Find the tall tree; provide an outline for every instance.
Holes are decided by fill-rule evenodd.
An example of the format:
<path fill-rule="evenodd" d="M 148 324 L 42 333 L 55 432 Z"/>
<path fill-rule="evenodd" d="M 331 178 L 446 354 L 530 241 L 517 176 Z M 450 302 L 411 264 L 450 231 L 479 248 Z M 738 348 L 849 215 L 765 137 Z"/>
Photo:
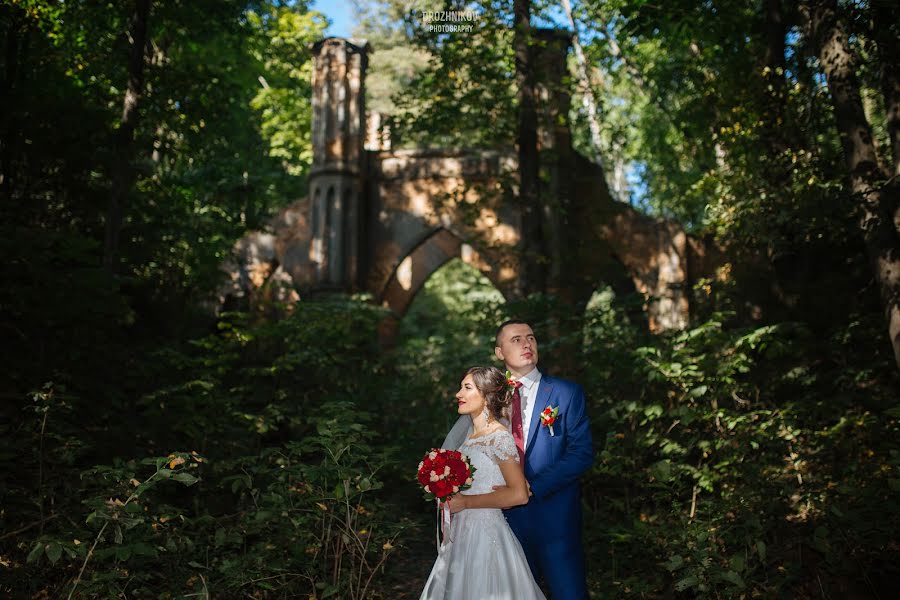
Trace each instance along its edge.
<path fill-rule="evenodd" d="M 786 82 L 785 75 L 787 68 L 785 39 L 787 32 L 787 25 L 781 0 L 763 0 L 762 29 L 763 49 L 762 56 L 765 103 L 764 134 L 773 153 L 781 154 L 791 146 L 785 138 L 786 94 Z"/>
<path fill-rule="evenodd" d="M 114 161 L 112 173 L 112 184 L 106 222 L 104 262 L 109 269 L 115 271 L 122 220 L 122 209 L 134 182 L 134 176 L 132 164 L 134 149 L 134 136 L 139 117 L 139 107 L 144 91 L 144 77 L 145 51 L 148 41 L 148 23 L 151 7 L 151 0 L 135 0 L 134 8 L 127 34 L 131 44 L 128 65 L 128 79 L 119 126 L 116 132 L 113 146 L 114 154 Z"/>
<path fill-rule="evenodd" d="M 892 152 L 892 162 L 888 175 L 893 178 L 900 178 L 900 26 L 898 22 L 896 4 L 890 0 L 871 0 L 871 21 L 872 35 L 876 42 L 879 61 L 881 82 L 885 106 L 888 135 Z M 896 180 L 894 185 L 900 185 Z"/>
<path fill-rule="evenodd" d="M 539 184 L 537 137 L 536 86 L 533 59 L 530 0 L 514 0 L 513 8 L 514 18 L 514 34 L 515 68 L 517 88 L 517 132 L 516 136 L 518 156 L 519 195 L 522 206 L 522 241 L 521 245 L 524 261 L 524 292 L 544 291 L 546 281 L 546 268 L 544 263 L 543 240 L 538 182 Z"/>
<path fill-rule="evenodd" d="M 839 14 L 837 0 L 812 0 L 801 6 L 806 34 L 816 50 L 831 96 L 851 189 L 858 202 L 860 227 L 875 280 L 878 285 L 889 336 L 897 364 L 900 369 L 900 241 L 891 215 L 893 203 L 881 185 L 883 179 L 871 127 L 864 111 L 860 86 L 856 70 L 857 59 L 850 45 L 846 26 Z"/>

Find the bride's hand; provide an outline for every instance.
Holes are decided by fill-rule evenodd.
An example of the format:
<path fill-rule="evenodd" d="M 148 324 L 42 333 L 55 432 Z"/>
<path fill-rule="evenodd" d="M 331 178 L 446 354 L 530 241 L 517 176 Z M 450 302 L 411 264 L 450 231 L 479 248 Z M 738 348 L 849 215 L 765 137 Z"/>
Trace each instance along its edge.
<path fill-rule="evenodd" d="M 458 513 L 466 508 L 465 496 L 461 494 L 456 494 L 450 498 L 450 500 L 446 503 L 449 505 L 451 514 Z"/>

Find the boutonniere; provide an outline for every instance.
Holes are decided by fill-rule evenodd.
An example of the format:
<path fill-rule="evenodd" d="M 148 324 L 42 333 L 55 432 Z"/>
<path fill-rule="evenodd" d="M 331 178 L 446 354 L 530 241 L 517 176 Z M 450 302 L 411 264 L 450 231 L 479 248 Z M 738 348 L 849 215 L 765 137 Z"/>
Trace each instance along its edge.
<path fill-rule="evenodd" d="M 505 374 L 506 380 L 506 386 L 508 391 L 513 392 L 517 389 L 523 387 L 522 383 L 514 379 L 511 372 L 508 369 Z"/>
<path fill-rule="evenodd" d="M 553 425 L 558 418 L 559 412 L 559 407 L 553 407 L 547 406 L 540 414 L 540 420 L 542 425 L 548 427 L 551 436 L 555 436 Z"/>

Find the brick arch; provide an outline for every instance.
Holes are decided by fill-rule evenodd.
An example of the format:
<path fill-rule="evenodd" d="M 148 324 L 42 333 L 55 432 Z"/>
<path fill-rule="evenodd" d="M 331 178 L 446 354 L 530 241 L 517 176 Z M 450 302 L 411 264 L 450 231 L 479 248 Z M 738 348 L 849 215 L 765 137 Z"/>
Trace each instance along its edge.
<path fill-rule="evenodd" d="M 623 309 L 626 316 L 632 324 L 640 324 L 649 329 L 648 315 L 646 311 L 646 301 L 643 305 L 634 303 L 631 299 L 637 297 L 646 297 L 641 291 L 637 283 L 627 267 L 624 260 L 615 252 L 610 252 L 603 270 L 603 277 L 594 282 L 586 296 L 583 306 L 585 312 L 590 301 L 596 293 L 606 288 L 611 289 L 614 295 L 613 305 Z"/>
<path fill-rule="evenodd" d="M 284 208 L 270 223 L 266 232 L 253 232 L 236 244 L 236 262 L 226 265 L 230 278 L 221 291 L 222 297 L 253 298 L 256 282 L 244 274 L 266 270 L 294 286 L 305 297 L 321 292 L 367 292 L 401 318 L 425 280 L 450 259 L 458 256 L 484 273 L 506 298 L 537 292 L 552 293 L 575 307 L 583 306 L 598 282 L 612 279 L 624 289 L 632 285 L 645 297 L 649 327 L 656 331 L 678 329 L 688 324 L 690 284 L 700 277 L 711 277 L 726 258 L 716 247 L 689 237 L 677 223 L 653 218 L 612 197 L 601 167 L 574 151 L 566 119 L 571 101 L 564 79 L 568 39 L 551 30 L 538 30 L 539 109 L 540 171 L 540 205 L 526 208 L 517 196 L 518 160 L 512 149 L 438 148 L 392 148 L 390 135 L 379 127 L 380 118 L 366 119 L 364 84 L 370 48 L 365 40 L 329 38 L 314 44 L 312 143 L 313 159 L 309 175 L 310 195 Z M 479 249 L 480 257 L 466 242 Z"/>
<path fill-rule="evenodd" d="M 431 232 L 404 257 L 397 264 L 377 300 L 383 306 L 390 309 L 396 317 L 402 317 L 412 301 L 427 279 L 451 259 L 459 258 L 485 275 L 497 289 L 504 293 L 497 276 L 497 270 L 459 236 L 443 226 Z"/>

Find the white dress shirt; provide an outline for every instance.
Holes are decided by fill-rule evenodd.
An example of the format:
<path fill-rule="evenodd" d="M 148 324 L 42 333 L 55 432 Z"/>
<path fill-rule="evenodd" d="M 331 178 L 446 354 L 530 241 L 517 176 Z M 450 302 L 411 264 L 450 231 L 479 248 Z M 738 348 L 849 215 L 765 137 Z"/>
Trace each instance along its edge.
<path fill-rule="evenodd" d="M 529 437 L 529 433 L 532 416 L 537 397 L 541 375 L 540 371 L 536 368 L 517 380 L 522 383 L 520 391 L 522 410 L 524 445 L 525 449 L 527 449 Z"/>

